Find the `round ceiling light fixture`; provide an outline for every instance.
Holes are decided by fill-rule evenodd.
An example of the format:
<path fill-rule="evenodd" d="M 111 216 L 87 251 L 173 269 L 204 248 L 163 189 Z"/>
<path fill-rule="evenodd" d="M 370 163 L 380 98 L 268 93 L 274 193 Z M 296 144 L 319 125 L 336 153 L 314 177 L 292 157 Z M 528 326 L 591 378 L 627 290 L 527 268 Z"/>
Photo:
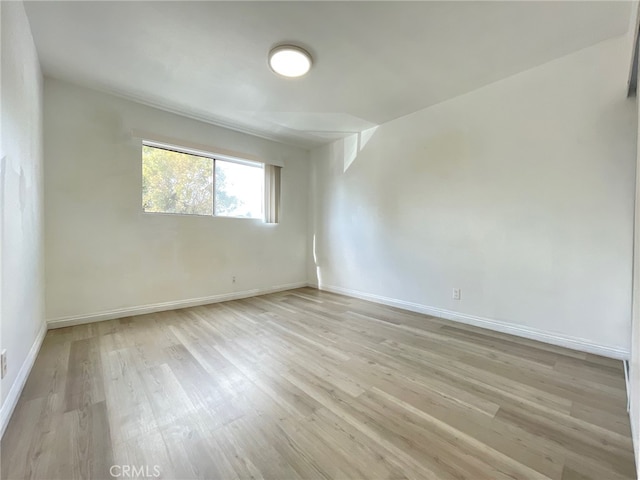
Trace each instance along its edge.
<path fill-rule="evenodd" d="M 292 78 L 304 76 L 310 70 L 312 63 L 311 55 L 305 50 L 299 47 L 292 45 L 282 45 L 274 48 L 270 51 L 268 60 L 270 68 L 276 73 L 282 76 Z"/>

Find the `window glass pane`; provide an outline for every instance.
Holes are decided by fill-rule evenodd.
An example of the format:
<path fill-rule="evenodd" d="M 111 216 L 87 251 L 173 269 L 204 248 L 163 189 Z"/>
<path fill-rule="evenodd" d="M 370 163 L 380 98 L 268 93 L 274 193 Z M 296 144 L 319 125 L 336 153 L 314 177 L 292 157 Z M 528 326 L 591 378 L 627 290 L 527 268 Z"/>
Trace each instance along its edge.
<path fill-rule="evenodd" d="M 143 145 L 143 211 L 148 212 L 155 212 L 185 214 L 213 215 L 213 159 L 186 154 Z"/>
<path fill-rule="evenodd" d="M 216 160 L 215 177 L 215 214 L 223 216 L 262 218 L 264 172 L 262 167 L 245 165 L 226 161 Z"/>

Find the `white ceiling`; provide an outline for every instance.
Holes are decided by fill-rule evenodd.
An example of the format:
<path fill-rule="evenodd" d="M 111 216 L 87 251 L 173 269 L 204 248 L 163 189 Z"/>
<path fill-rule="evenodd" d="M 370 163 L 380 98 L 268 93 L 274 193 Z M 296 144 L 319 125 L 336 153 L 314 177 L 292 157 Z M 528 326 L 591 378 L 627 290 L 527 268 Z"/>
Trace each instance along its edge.
<path fill-rule="evenodd" d="M 110 92 L 222 125 L 309 147 L 392 120 L 627 31 L 632 6 L 625 2 L 298 2 L 98 2 L 44 2 L 26 2 L 26 8 L 45 75 Z M 299 44 L 311 52 L 315 61 L 312 71 L 302 79 L 283 79 L 273 74 L 267 66 L 267 54 L 272 47 L 282 42 Z"/>

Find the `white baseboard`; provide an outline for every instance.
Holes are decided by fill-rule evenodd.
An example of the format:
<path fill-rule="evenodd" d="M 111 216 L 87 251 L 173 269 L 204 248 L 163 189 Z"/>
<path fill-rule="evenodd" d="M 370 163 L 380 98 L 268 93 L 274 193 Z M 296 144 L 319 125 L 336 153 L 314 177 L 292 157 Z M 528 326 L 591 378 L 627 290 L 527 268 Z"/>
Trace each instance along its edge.
<path fill-rule="evenodd" d="M 35 339 L 33 344 L 18 373 L 15 380 L 10 389 L 5 401 L 0 409 L 0 439 L 3 436 L 12 414 L 17 404 L 28 377 L 34 364 L 47 331 L 47 327 L 44 322 Z"/>
<path fill-rule="evenodd" d="M 307 282 L 298 282 L 295 283 L 279 285 L 263 289 L 255 289 L 190 299 L 159 303 L 111 310 L 102 312 L 62 317 L 47 320 L 48 329 L 53 329 L 126 317 L 145 314 L 209 304 L 245 298 L 299 288 L 307 286 Z"/>
<path fill-rule="evenodd" d="M 585 339 L 567 336 L 551 332 L 547 332 L 529 327 L 511 324 L 501 321 L 424 305 L 395 299 L 344 288 L 326 285 L 320 285 L 319 289 L 403 309 L 436 317 L 447 319 L 500 332 L 514 335 L 571 349 L 621 360 L 630 360 L 630 352 L 626 349 L 595 344 Z"/>
<path fill-rule="evenodd" d="M 627 396 L 627 413 L 630 413 L 631 401 L 631 396 L 630 373 L 630 364 L 629 360 L 623 360 L 623 369 L 625 377 L 625 384 Z"/>

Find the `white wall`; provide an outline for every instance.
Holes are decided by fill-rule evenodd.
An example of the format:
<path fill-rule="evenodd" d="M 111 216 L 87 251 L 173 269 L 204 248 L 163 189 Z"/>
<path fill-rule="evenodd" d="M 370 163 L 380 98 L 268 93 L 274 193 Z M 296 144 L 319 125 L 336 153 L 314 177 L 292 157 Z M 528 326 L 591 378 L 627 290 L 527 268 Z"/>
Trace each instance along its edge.
<path fill-rule="evenodd" d="M 628 357 L 631 307 L 632 245 L 636 122 L 634 101 L 626 98 L 629 53 L 626 37 L 610 40 L 378 127 L 353 160 L 353 138 L 311 151 L 313 201 L 310 232 L 317 265 L 309 264 L 310 280 L 320 286 L 543 340 L 615 356 Z M 454 286 L 463 290 L 460 301 L 451 299 Z"/>
<path fill-rule="evenodd" d="M 0 261 L 1 268 L 0 311 L 0 349 L 8 349 L 8 373 L 1 383 L 0 431 L 3 431 L 25 381 L 45 330 L 44 314 L 43 205 L 42 161 L 42 76 L 28 21 L 21 2 L 0 2 L 1 18 L 1 109 L 2 127 L 0 153 Z"/>
<path fill-rule="evenodd" d="M 46 247 L 46 318 L 60 325 L 67 321 L 93 320 L 135 312 L 136 308 L 172 302 L 163 308 L 184 305 L 183 300 L 220 298 L 225 294 L 277 288 L 306 282 L 307 228 L 308 151 L 217 127 L 46 77 L 44 92 L 44 119 Z M 268 225 L 259 220 L 152 214 L 143 214 L 141 203 L 141 144 L 126 135 L 132 128 L 201 144 L 215 146 L 285 163 L 282 173 L 282 212 L 280 225 Z M 237 281 L 234 285 L 231 279 L 235 274 Z"/>
<path fill-rule="evenodd" d="M 633 303 L 631 345 L 630 382 L 630 418 L 638 478 L 640 478 L 640 453 L 639 449 L 640 445 L 640 351 L 640 129 L 638 132 L 638 142 L 636 170 L 635 220 L 634 248 L 633 271 Z M 636 101 L 637 105 L 639 118 L 640 118 L 640 102 Z"/>
<path fill-rule="evenodd" d="M 634 248 L 633 265 L 633 296 L 631 342 L 631 353 L 629 386 L 630 404 L 630 419 L 637 473 L 640 479 L 640 352 L 640 125 L 638 125 L 636 159 L 635 186 Z M 636 105 L 638 118 L 640 118 L 640 104 L 636 94 Z M 637 25 L 633 29 L 637 31 Z M 640 75 L 640 67 L 637 71 Z"/>

